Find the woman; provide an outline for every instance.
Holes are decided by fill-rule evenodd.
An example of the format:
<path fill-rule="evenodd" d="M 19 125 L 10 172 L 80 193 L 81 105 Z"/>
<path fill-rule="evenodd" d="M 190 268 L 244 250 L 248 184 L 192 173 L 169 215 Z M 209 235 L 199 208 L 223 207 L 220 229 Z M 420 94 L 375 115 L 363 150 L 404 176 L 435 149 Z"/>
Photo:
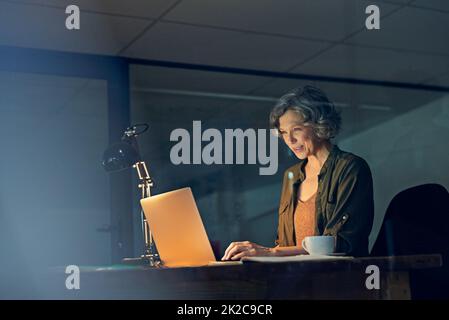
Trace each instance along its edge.
<path fill-rule="evenodd" d="M 316 235 L 331 235 L 336 237 L 336 252 L 354 256 L 368 256 L 368 238 L 372 227 L 374 211 L 372 175 L 367 162 L 354 154 L 340 150 L 331 140 L 339 132 L 341 121 L 339 113 L 321 90 L 307 85 L 303 90 L 296 89 L 281 97 L 270 115 L 270 125 L 277 130 L 280 136 L 300 161 L 285 172 L 280 202 L 278 230 L 275 248 L 265 247 L 248 241 L 231 243 L 226 250 L 222 260 L 237 260 L 245 256 L 286 256 L 306 253 L 301 244 L 304 237 Z"/>

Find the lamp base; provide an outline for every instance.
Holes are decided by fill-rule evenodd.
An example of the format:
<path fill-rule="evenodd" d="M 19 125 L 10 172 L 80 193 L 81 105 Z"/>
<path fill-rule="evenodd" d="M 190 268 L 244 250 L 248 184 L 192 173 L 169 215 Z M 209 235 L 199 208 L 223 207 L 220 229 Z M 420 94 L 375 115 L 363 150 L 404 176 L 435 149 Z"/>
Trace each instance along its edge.
<path fill-rule="evenodd" d="M 122 259 L 122 263 L 128 265 L 139 265 L 151 267 L 158 267 L 162 266 L 162 264 L 160 260 L 159 255 L 155 254 L 151 255 L 141 255 L 140 257 L 136 258 L 126 258 Z"/>

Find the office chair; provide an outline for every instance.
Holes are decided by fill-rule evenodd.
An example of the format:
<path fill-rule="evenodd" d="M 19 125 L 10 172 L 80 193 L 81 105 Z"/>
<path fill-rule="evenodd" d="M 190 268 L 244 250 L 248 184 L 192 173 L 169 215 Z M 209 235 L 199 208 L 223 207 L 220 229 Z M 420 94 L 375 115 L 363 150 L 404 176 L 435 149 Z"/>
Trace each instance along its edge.
<path fill-rule="evenodd" d="M 417 254 L 433 254 L 438 253 L 442 255 L 443 266 L 437 269 L 423 270 L 413 270 L 410 274 L 410 282 L 412 299 L 449 299 L 449 194 L 444 186 L 437 184 L 424 184 L 407 189 L 397 194 L 392 200 L 387 209 L 380 232 L 371 252 L 372 256 L 410 255 Z"/>

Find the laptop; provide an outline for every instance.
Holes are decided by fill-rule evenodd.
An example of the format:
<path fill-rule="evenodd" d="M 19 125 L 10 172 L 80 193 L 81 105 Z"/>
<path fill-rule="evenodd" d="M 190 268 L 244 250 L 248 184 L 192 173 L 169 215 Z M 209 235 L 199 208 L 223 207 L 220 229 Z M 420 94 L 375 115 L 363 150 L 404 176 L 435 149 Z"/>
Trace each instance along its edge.
<path fill-rule="evenodd" d="M 148 222 L 162 262 L 164 267 L 182 267 L 205 266 L 231 264 L 238 264 L 242 262 L 238 261 L 228 261 L 226 262 L 216 261 L 212 248 L 205 229 L 193 195 L 191 189 L 188 187 L 141 199 L 140 201 L 146 218 Z"/>

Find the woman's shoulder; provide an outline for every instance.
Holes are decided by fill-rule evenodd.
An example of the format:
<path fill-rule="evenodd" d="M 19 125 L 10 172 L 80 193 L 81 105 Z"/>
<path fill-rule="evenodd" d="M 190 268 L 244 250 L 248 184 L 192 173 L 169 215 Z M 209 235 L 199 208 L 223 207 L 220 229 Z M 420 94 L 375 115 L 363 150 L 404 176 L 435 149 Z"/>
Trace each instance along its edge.
<path fill-rule="evenodd" d="M 336 158 L 334 170 L 339 171 L 342 173 L 355 172 L 370 172 L 370 168 L 368 163 L 365 159 L 360 156 L 353 153 L 346 151 L 340 150 Z"/>

